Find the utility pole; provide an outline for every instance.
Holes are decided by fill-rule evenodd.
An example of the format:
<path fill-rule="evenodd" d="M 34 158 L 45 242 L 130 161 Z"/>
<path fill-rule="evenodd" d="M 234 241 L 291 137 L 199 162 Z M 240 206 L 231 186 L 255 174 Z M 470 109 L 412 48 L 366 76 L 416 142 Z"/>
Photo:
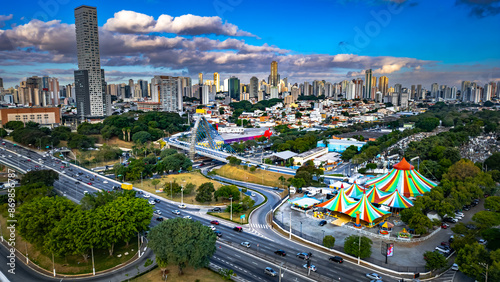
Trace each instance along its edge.
<path fill-rule="evenodd" d="M 360 253 L 361 239 L 360 232 L 358 232 L 359 239 L 358 248 L 358 263 L 356 264 L 360 265 Z"/>
<path fill-rule="evenodd" d="M 280 265 L 279 276 L 279 282 L 281 282 L 281 279 L 283 274 L 282 273 L 282 269 L 283 263 L 282 261 Z"/>
<path fill-rule="evenodd" d="M 291 240 L 292 232 L 292 212 L 290 208 L 290 229 L 289 236 L 289 240 Z"/>

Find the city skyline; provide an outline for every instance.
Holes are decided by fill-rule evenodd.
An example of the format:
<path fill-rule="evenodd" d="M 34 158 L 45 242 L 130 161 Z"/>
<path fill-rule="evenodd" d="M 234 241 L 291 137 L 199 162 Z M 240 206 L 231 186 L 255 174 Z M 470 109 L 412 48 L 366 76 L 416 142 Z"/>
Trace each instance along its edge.
<path fill-rule="evenodd" d="M 475 4 L 471 1 L 445 1 L 433 10 L 429 10 L 429 3 L 418 3 L 414 1 L 342 1 L 342 4 L 317 1 L 338 18 L 325 26 L 323 18 L 306 16 L 309 20 L 298 29 L 296 22 L 281 22 L 279 32 L 267 30 L 262 23 L 253 24 L 252 20 L 237 15 L 255 8 L 244 2 L 223 11 L 212 3 L 186 6 L 176 3 L 167 12 L 154 8 L 153 1 L 137 2 L 124 1 L 120 7 L 89 0 L 82 4 L 97 6 L 102 67 L 106 72 L 106 82 L 111 83 L 125 83 L 131 78 L 149 80 L 156 75 L 188 76 L 194 80 L 199 72 L 211 76 L 218 71 L 221 81 L 234 75 L 247 84 L 253 75 L 261 81 L 269 76 L 269 66 L 272 61 L 278 61 L 280 77 L 294 83 L 317 80 L 336 82 L 364 77 L 365 69 L 372 69 L 374 77 L 388 76 L 390 86 L 401 83 L 405 88 L 418 83 L 430 90 L 432 83 L 459 87 L 463 80 L 485 84 L 491 81 L 500 81 L 500 55 L 496 47 L 500 40 L 491 29 L 498 29 L 500 21 L 498 1 L 486 1 L 482 4 Z M 6 88 L 19 84 L 22 79 L 35 75 L 57 77 L 61 84 L 73 83 L 72 71 L 77 70 L 73 10 L 77 5 L 71 4 L 43 7 L 37 4 L 19 11 L 19 7 L 11 3 L 5 3 L 4 16 L 0 15 L 0 74 Z M 424 29 L 430 24 L 423 21 L 417 25 L 409 20 L 422 15 L 423 11 L 432 14 L 447 11 L 448 22 L 433 17 L 434 30 Z M 456 44 L 456 35 L 474 31 L 478 36 L 464 44 Z M 341 11 L 356 11 L 348 21 Z M 403 29 L 412 27 L 411 41 Z M 289 7 L 282 7 L 289 12 L 300 12 Z M 438 33 L 441 38 L 430 45 Z M 44 15 L 43 21 L 33 19 Z M 327 50 L 324 45 L 334 46 Z M 311 7 L 306 7 L 305 14 Z"/>

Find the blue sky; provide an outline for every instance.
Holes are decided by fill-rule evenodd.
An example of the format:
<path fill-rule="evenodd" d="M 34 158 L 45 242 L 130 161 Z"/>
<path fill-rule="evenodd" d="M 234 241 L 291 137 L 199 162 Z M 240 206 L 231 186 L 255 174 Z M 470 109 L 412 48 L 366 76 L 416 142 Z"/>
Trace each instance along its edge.
<path fill-rule="evenodd" d="M 376 76 L 387 75 L 390 83 L 418 84 L 428 88 L 432 82 L 458 86 L 461 80 L 471 80 L 483 83 L 500 80 L 500 0 L 447 0 L 441 1 L 391 0 L 345 0 L 277 1 L 221 0 L 199 1 L 122 0 L 117 3 L 113 1 L 30 0 L 21 2 L 9 1 L 2 4 L 0 15 L 0 74 L 8 87 L 18 84 L 24 77 L 34 75 L 48 75 L 59 77 L 62 83 L 72 83 L 72 72 L 76 67 L 73 8 L 83 4 L 97 7 L 101 38 L 101 59 L 109 83 L 117 83 L 130 79 L 149 79 L 156 74 L 167 74 L 197 77 L 197 72 L 204 72 L 208 78 L 217 70 L 223 78 L 236 74 L 245 83 L 254 75 L 261 79 L 267 79 L 272 59 L 279 61 L 279 73 L 293 83 L 317 79 L 335 82 L 362 76 L 364 69 L 372 68 Z"/>

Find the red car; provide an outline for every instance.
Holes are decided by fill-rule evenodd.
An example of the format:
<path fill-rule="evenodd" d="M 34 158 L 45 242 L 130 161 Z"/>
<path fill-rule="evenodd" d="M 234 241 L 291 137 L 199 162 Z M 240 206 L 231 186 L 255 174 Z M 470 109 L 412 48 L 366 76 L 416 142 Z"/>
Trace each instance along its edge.
<path fill-rule="evenodd" d="M 93 184 L 90 182 L 86 184 L 91 185 Z"/>
<path fill-rule="evenodd" d="M 446 229 L 450 226 L 446 223 L 442 223 L 441 228 Z"/>
<path fill-rule="evenodd" d="M 213 220 L 209 223 L 216 225 L 219 225 L 219 222 L 217 220 Z"/>

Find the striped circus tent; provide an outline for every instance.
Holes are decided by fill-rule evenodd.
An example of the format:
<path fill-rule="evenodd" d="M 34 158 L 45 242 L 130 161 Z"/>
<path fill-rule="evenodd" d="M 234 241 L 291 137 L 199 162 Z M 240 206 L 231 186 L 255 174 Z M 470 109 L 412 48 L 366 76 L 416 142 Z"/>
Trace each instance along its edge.
<path fill-rule="evenodd" d="M 366 192 L 366 196 L 371 203 L 378 203 L 384 198 L 385 198 L 391 194 L 392 193 L 386 192 L 384 192 L 377 188 L 375 184 L 371 189 Z"/>
<path fill-rule="evenodd" d="M 321 207 L 334 211 L 342 213 L 347 209 L 347 207 L 357 202 L 353 200 L 346 196 L 345 189 L 341 188 L 335 197 L 329 200 L 317 205 L 317 207 Z"/>
<path fill-rule="evenodd" d="M 412 207 L 413 205 L 412 201 L 400 194 L 398 190 L 396 190 L 390 194 L 380 201 L 379 204 L 388 206 L 392 208 L 400 208 L 400 209 Z"/>
<path fill-rule="evenodd" d="M 356 180 L 349 188 L 347 188 L 345 192 L 348 197 L 356 199 L 361 199 L 365 190 L 364 188 L 356 184 Z"/>
<path fill-rule="evenodd" d="M 399 163 L 393 166 L 393 169 L 384 175 L 370 180 L 365 183 L 365 187 L 372 187 L 376 185 L 381 191 L 393 193 L 396 190 L 405 197 L 420 196 L 429 191 L 437 185 L 435 182 L 431 181 L 423 176 L 411 165 L 403 158 Z"/>
<path fill-rule="evenodd" d="M 377 219 L 386 215 L 391 214 L 391 213 L 377 208 L 371 204 L 365 194 L 363 194 L 362 198 L 354 204 L 350 205 L 344 213 L 356 219 L 356 214 L 359 210 L 360 214 L 359 215 L 360 220 L 362 220 L 371 224 Z"/>

